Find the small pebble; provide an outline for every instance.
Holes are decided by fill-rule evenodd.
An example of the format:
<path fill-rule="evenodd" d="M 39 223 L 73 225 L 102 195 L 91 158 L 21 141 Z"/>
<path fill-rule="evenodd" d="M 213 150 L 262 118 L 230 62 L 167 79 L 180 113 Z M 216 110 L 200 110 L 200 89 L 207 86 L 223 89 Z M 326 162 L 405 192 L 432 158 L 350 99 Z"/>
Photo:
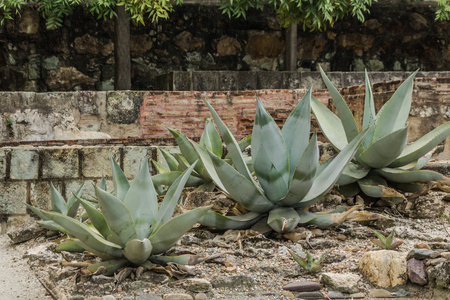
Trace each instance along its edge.
<path fill-rule="evenodd" d="M 428 265 L 436 266 L 437 265 L 441 263 L 446 261 L 446 258 L 441 257 L 439 258 L 438 258 L 426 260 L 425 264 Z"/>
<path fill-rule="evenodd" d="M 385 297 L 392 297 L 391 293 L 389 291 L 382 289 L 373 289 L 369 292 L 369 296 L 374 297 L 382 298 Z"/>
<path fill-rule="evenodd" d="M 440 256 L 443 258 L 449 258 L 450 256 L 450 252 L 441 252 Z"/>
<path fill-rule="evenodd" d="M 429 243 L 422 242 L 421 243 L 415 244 L 413 247 L 417 249 L 422 249 L 431 250 L 431 247 L 427 244 Z"/>
<path fill-rule="evenodd" d="M 194 299 L 197 300 L 204 300 L 208 299 L 207 295 L 204 293 L 200 293 L 196 294 Z"/>
<path fill-rule="evenodd" d="M 341 234 L 340 233 L 337 237 L 337 239 L 342 240 L 340 241 L 345 241 L 347 238 L 345 235 Z"/>
<path fill-rule="evenodd" d="M 111 295 L 105 295 L 107 296 L 103 296 L 102 299 L 103 300 L 116 300 L 116 297 L 115 297 Z"/>

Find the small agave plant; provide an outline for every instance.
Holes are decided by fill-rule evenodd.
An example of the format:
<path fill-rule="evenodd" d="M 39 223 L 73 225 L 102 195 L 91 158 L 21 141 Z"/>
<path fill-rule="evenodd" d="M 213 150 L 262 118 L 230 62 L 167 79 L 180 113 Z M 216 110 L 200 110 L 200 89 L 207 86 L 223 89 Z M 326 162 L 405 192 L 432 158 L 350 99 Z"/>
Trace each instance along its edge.
<path fill-rule="evenodd" d="M 92 272 L 96 272 L 99 267 L 105 267 L 108 275 L 122 267 L 128 265 L 151 265 L 151 261 L 156 262 L 176 262 L 182 264 L 188 264 L 196 261 L 195 256 L 185 255 L 172 257 L 159 255 L 170 249 L 184 233 L 188 231 L 211 207 L 204 207 L 198 208 L 172 218 L 174 210 L 186 182 L 195 165 L 195 163 L 178 177 L 168 191 L 160 206 L 158 208 L 157 194 L 153 185 L 149 171 L 148 160 L 144 162 L 137 176 L 130 184 L 123 172 L 111 156 L 115 194 L 111 194 L 98 187 L 94 187 L 100 211 L 93 205 L 87 201 L 77 198 L 86 211 L 91 223 L 83 223 L 60 212 L 39 210 L 40 213 L 60 226 L 71 236 L 75 237 L 74 243 L 83 249 L 89 251 L 103 259 L 104 262 L 90 265 L 88 269 Z"/>
<path fill-rule="evenodd" d="M 348 164 L 337 183 L 343 195 L 352 196 L 361 191 L 368 196 L 376 198 L 382 198 L 395 204 L 401 202 L 405 197 L 395 189 L 411 192 L 417 192 L 423 189 L 423 182 L 449 180 L 444 176 L 436 172 L 427 170 L 421 170 L 431 157 L 430 150 L 450 135 L 450 122 L 443 124 L 408 146 L 406 146 L 408 129 L 407 119 L 410 111 L 413 88 L 413 82 L 417 71 L 402 83 L 390 99 L 385 103 L 376 115 L 375 111 L 374 100 L 367 72 L 365 76 L 366 85 L 364 110 L 362 124 L 362 130 L 366 130 L 374 123 L 360 145 L 355 157 L 352 162 Z M 321 68 L 321 74 L 334 102 L 338 117 L 319 101 L 313 98 L 312 105 L 313 112 L 324 134 L 328 140 L 338 151 L 342 151 L 347 145 L 359 137 L 359 131 L 355 119 L 345 101 Z"/>
<path fill-rule="evenodd" d="M 303 209 L 316 202 L 330 190 L 356 151 L 365 134 L 361 134 L 353 141 L 333 160 L 325 165 L 319 165 L 319 152 L 315 133 L 310 141 L 310 114 L 311 88 L 292 112 L 286 121 L 281 131 L 273 119 L 264 108 L 260 99 L 257 100 L 257 106 L 251 144 L 251 157 L 256 179 L 249 170 L 236 140 L 219 116 L 209 103 L 205 100 L 221 135 L 227 147 L 233 166 L 209 150 L 195 143 L 191 142 L 202 162 L 204 168 L 218 188 L 250 212 L 237 216 L 226 216 L 213 212 L 208 212 L 199 222 L 204 225 L 220 229 L 242 229 L 249 228 L 254 225 L 253 229 L 263 232 L 274 230 L 278 232 L 288 232 L 292 230 L 300 223 L 313 223 L 321 227 L 326 227 L 343 221 L 349 214 L 348 212 L 336 214 L 313 214 Z"/>
<path fill-rule="evenodd" d="M 321 264 L 326 257 L 328 253 L 323 253 L 320 257 L 316 259 L 312 256 L 310 252 L 306 251 L 306 253 L 300 250 L 299 252 L 295 252 L 289 249 L 288 250 L 291 256 L 303 269 L 309 273 L 315 273 L 321 270 L 322 269 L 322 265 Z"/>
<path fill-rule="evenodd" d="M 205 171 L 198 155 L 188 138 L 178 131 L 168 128 L 175 139 L 177 143 L 181 153 L 177 153 L 171 154 L 162 148 L 159 149 L 167 164 L 167 168 L 156 161 L 152 161 L 158 173 L 152 177 L 153 182 L 157 185 L 171 186 L 182 171 L 186 170 L 193 162 L 198 161 L 197 164 L 187 182 L 185 186 L 197 187 L 198 190 L 210 192 L 214 191 L 215 185 L 208 173 Z M 210 119 L 206 121 L 204 130 L 200 139 L 199 144 L 219 157 L 223 156 L 223 150 L 222 140 L 213 123 Z M 239 146 L 242 151 L 251 144 L 251 136 L 247 136 L 239 142 Z"/>
<path fill-rule="evenodd" d="M 399 247 L 403 242 L 403 241 L 398 239 L 394 240 L 395 236 L 395 234 L 394 230 L 386 237 L 382 234 L 376 230 L 372 230 L 372 232 L 378 237 L 375 239 L 370 239 L 371 242 L 382 249 L 389 250 L 393 250 Z"/>

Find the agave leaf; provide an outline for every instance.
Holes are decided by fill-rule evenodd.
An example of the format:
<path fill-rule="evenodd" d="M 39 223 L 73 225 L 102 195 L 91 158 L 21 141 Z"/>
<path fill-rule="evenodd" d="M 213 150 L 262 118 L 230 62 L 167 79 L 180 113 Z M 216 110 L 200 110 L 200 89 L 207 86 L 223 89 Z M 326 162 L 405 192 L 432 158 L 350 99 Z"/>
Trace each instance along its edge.
<path fill-rule="evenodd" d="M 388 102 L 385 103 L 377 116 L 377 120 L 374 135 L 374 141 L 404 127 L 408 118 L 411 106 L 411 101 L 413 89 L 414 78 L 419 70 L 417 70 L 405 80 L 395 92 Z"/>
<path fill-rule="evenodd" d="M 340 193 L 345 197 L 352 197 L 358 194 L 361 190 L 357 182 L 355 182 L 348 184 L 344 185 L 340 185 L 338 189 L 339 193 Z"/>
<path fill-rule="evenodd" d="M 182 154 L 178 153 L 174 153 L 173 155 L 176 160 L 178 163 L 178 168 L 177 170 L 182 172 L 189 168 L 189 164 Z"/>
<path fill-rule="evenodd" d="M 393 250 L 399 247 L 403 242 L 402 240 L 397 240 L 395 241 L 390 245 L 389 250 Z"/>
<path fill-rule="evenodd" d="M 168 129 L 172 134 L 176 140 L 177 143 L 183 156 L 187 162 L 191 165 L 199 159 L 198 155 L 193 146 L 188 138 L 181 133 L 179 131 L 168 128 Z M 203 166 L 201 162 L 197 162 L 194 169 L 198 174 L 202 174 L 203 177 L 208 178 L 208 174 L 203 171 Z M 187 165 L 186 168 L 187 170 Z"/>
<path fill-rule="evenodd" d="M 388 246 L 388 242 L 386 238 L 379 232 L 375 230 L 372 230 L 372 231 L 377 237 L 381 242 L 383 245 Z M 386 247 L 381 247 L 384 248 Z"/>
<path fill-rule="evenodd" d="M 24 204 L 31 210 L 39 217 L 44 221 L 50 220 L 41 212 L 41 210 L 40 209 L 30 205 L 26 203 Z"/>
<path fill-rule="evenodd" d="M 210 181 L 211 182 L 207 182 L 202 184 L 197 187 L 197 190 L 202 191 L 209 192 L 213 192 L 215 188 L 215 186 L 214 182 Z"/>
<path fill-rule="evenodd" d="M 237 142 L 234 137 L 225 124 L 220 118 L 217 113 L 206 99 L 204 100 L 207 105 L 225 144 L 226 144 L 230 157 L 237 170 L 245 177 L 253 183 L 259 188 L 256 184 L 250 172 L 249 171 L 244 159 L 238 143 Z"/>
<path fill-rule="evenodd" d="M 369 173 L 370 170 L 371 169 L 362 165 L 349 162 L 340 176 L 336 184 L 341 186 L 345 186 L 355 182 L 360 179 L 364 177 Z"/>
<path fill-rule="evenodd" d="M 98 251 L 82 242 L 78 239 L 75 239 L 74 242 L 77 246 L 85 250 L 82 251 L 88 251 L 99 257 L 104 260 L 108 260 L 115 259 L 122 257 L 122 255 L 118 256 L 112 256 L 106 253 Z"/>
<path fill-rule="evenodd" d="M 200 218 L 204 216 L 211 207 L 209 206 L 194 209 L 185 213 L 170 219 L 157 229 L 157 231 L 153 232 L 149 239 L 153 247 L 152 254 L 159 254 L 165 252 L 173 246 L 183 234 L 185 234 Z"/>
<path fill-rule="evenodd" d="M 394 189 L 387 186 L 387 182 L 382 178 L 374 175 L 370 175 L 358 181 L 359 186 L 363 192 L 365 194 L 371 197 L 376 198 L 382 198 L 392 203 L 397 204 L 405 200 L 405 197 Z"/>
<path fill-rule="evenodd" d="M 271 201 L 267 199 L 263 193 L 257 187 L 253 182 L 248 180 L 231 166 L 210 152 L 209 155 L 220 181 L 228 192 L 232 199 L 233 199 L 250 211 L 261 213 L 267 213 L 274 205 Z"/>
<path fill-rule="evenodd" d="M 90 221 L 91 219 L 92 224 L 99 232 L 104 238 L 107 238 L 110 234 L 109 228 L 104 217 L 102 213 L 97 210 L 95 206 L 82 199 L 79 198 L 78 200 L 84 208 L 89 217 Z"/>
<path fill-rule="evenodd" d="M 388 167 L 396 167 L 403 166 L 416 160 L 417 160 L 431 150 L 438 144 L 450 135 L 450 122 L 448 122 L 436 128 L 413 143 L 405 148 L 398 158 L 391 163 Z"/>
<path fill-rule="evenodd" d="M 103 267 L 106 271 L 103 275 L 109 276 L 114 275 L 115 272 L 124 267 L 129 265 L 131 263 L 126 259 L 122 259 L 118 260 L 111 260 L 99 263 L 88 265 L 88 270 L 92 273 L 96 273 L 99 268 Z"/>
<path fill-rule="evenodd" d="M 205 226 L 218 229 L 245 229 L 249 228 L 259 220 L 264 216 L 254 212 L 250 212 L 246 214 L 235 216 L 225 216 L 213 211 L 209 211 L 197 222 Z"/>
<path fill-rule="evenodd" d="M 273 209 L 269 212 L 267 224 L 275 231 L 279 233 L 289 232 L 294 230 L 300 220 L 300 217 L 294 209 L 290 207 L 280 207 Z"/>
<path fill-rule="evenodd" d="M 190 166 L 190 167 L 179 176 L 175 182 L 171 185 L 164 198 L 159 209 L 158 214 L 156 225 L 153 229 L 153 231 L 157 230 L 163 224 L 170 220 L 173 214 L 175 208 L 186 182 L 195 166 L 196 162 Z"/>
<path fill-rule="evenodd" d="M 178 170 L 179 164 L 173 155 L 172 155 L 161 147 L 158 147 L 159 150 L 163 156 L 167 164 L 170 171 L 174 171 Z"/>
<path fill-rule="evenodd" d="M 346 141 L 350 141 L 356 137 L 359 133 L 357 125 L 352 113 L 345 101 L 341 95 L 332 83 L 330 79 L 326 75 L 324 71 L 320 67 L 320 71 L 322 78 L 326 85 L 329 91 L 333 101 L 336 107 L 336 110 L 342 123 L 343 128 L 345 131 L 346 137 Z M 364 128 L 365 130 L 368 126 Z"/>
<path fill-rule="evenodd" d="M 367 70 L 365 70 L 365 98 L 364 109 L 362 129 L 364 130 L 370 127 L 374 123 L 376 119 L 375 108 L 372 91 L 370 81 L 368 75 Z M 369 131 L 368 135 L 364 139 L 363 143 L 363 147 L 365 148 L 369 147 L 373 140 L 374 130 L 375 132 L 375 125 Z M 358 155 L 359 157 L 359 152 Z"/>
<path fill-rule="evenodd" d="M 299 202 L 308 192 L 312 186 L 315 177 L 319 159 L 319 152 L 317 142 L 317 135 L 315 132 L 303 154 L 295 167 L 295 171 L 290 182 L 290 186 L 289 191 L 285 198 L 280 201 L 280 204 L 286 206 L 290 206 Z"/>
<path fill-rule="evenodd" d="M 54 212 L 58 212 L 64 215 L 67 215 L 67 211 L 68 213 L 66 202 L 60 193 L 55 187 L 52 182 L 50 182 L 51 190 L 51 201 L 52 209 Z"/>
<path fill-rule="evenodd" d="M 78 196 L 79 198 L 81 194 L 84 186 L 85 184 L 85 182 L 83 182 L 72 197 L 71 197 L 67 203 L 67 206 L 68 210 L 67 215 L 70 217 L 75 217 L 78 211 L 79 205 L 80 204 L 77 199 Z"/>
<path fill-rule="evenodd" d="M 373 168 L 381 168 L 387 166 L 394 161 L 403 150 L 406 144 L 408 131 L 407 126 L 388 134 L 382 137 L 375 141 L 366 149 L 361 153 L 357 159 L 360 163 Z"/>
<path fill-rule="evenodd" d="M 386 239 L 386 241 L 385 241 L 387 246 L 388 246 L 389 249 L 391 245 L 392 245 L 395 234 L 393 230 Z"/>
<path fill-rule="evenodd" d="M 111 234 L 116 236 L 120 238 L 121 244 L 123 247 L 129 240 L 138 238 L 136 230 L 134 221 L 129 209 L 127 207 L 120 199 L 102 190 L 95 186 L 95 189 L 99 205 L 105 219 L 110 229 Z"/>
<path fill-rule="evenodd" d="M 115 196 L 122 201 L 127 193 L 130 186 L 129 182 L 125 175 L 117 163 L 114 159 L 112 155 L 110 155 L 110 158 L 112 167 L 113 181 L 115 192 Z"/>
<path fill-rule="evenodd" d="M 58 224 L 51 220 L 50 219 L 49 221 L 47 217 L 46 219 L 48 220 L 43 221 L 38 221 L 37 223 L 41 226 L 46 228 L 50 230 L 63 232 L 64 233 L 68 234 L 67 230 L 66 229 L 62 227 Z"/>
<path fill-rule="evenodd" d="M 183 172 L 177 171 L 170 171 L 166 173 L 159 174 L 152 176 L 152 181 L 154 185 L 160 185 L 171 186 L 182 173 Z M 188 187 L 197 186 L 205 182 L 204 181 L 204 180 L 200 178 L 190 175 L 186 183 L 187 188 Z"/>
<path fill-rule="evenodd" d="M 107 188 L 106 183 L 106 179 L 102 173 L 102 176 L 99 184 L 99 188 L 105 191 L 106 191 Z"/>
<path fill-rule="evenodd" d="M 85 251 L 85 248 L 82 247 L 75 243 L 76 242 L 72 239 L 66 239 L 65 241 L 55 247 L 55 250 L 59 252 L 63 251 L 72 252 L 81 252 Z"/>
<path fill-rule="evenodd" d="M 238 144 L 240 151 L 243 152 L 247 147 L 251 145 L 252 137 L 252 135 L 250 134 L 239 141 Z M 225 159 L 231 159 L 230 154 L 231 153 L 227 153 L 227 156 L 226 154 Z"/>
<path fill-rule="evenodd" d="M 341 222 L 345 220 L 339 216 L 343 213 L 347 213 L 343 207 L 340 207 L 328 213 L 321 213 L 319 214 L 313 213 L 299 209 L 296 210 L 300 218 L 299 224 L 315 225 L 320 228 L 323 229 L 342 223 Z"/>
<path fill-rule="evenodd" d="M 336 149 L 341 150 L 348 144 L 346 134 L 341 120 L 324 105 L 320 101 L 314 97 L 311 97 L 311 107 L 314 115 L 323 133 L 327 139 Z"/>
<path fill-rule="evenodd" d="M 372 238 L 370 239 L 369 239 L 372 243 L 382 249 L 386 249 L 386 248 L 383 242 L 378 239 L 374 239 Z"/>
<path fill-rule="evenodd" d="M 288 152 L 282 135 L 279 128 L 273 119 L 264 108 L 260 99 L 258 97 L 254 128 L 253 126 L 251 155 L 256 175 L 261 186 L 269 200 L 275 203 L 286 196 L 288 190 L 290 177 Z"/>
<path fill-rule="evenodd" d="M 274 231 L 273 230 L 267 223 L 268 219 L 268 217 L 267 216 L 264 216 L 251 227 L 250 230 L 256 231 L 266 236 Z"/>
<path fill-rule="evenodd" d="M 112 256 L 118 257 L 122 256 L 121 248 L 122 247 L 114 243 L 108 241 L 104 239 L 86 225 L 72 218 L 66 216 L 59 213 L 52 212 L 42 211 L 49 219 L 51 219 L 67 230 L 69 234 L 77 238 L 85 244 L 94 249 L 100 252 L 106 253 Z"/>
<path fill-rule="evenodd" d="M 213 122 L 212 123 L 212 119 L 208 119 L 206 122 L 204 131 L 203 132 L 199 142 L 200 145 L 208 149 L 213 153 L 219 157 L 222 157 L 223 153 L 223 148 L 222 141 L 219 134 L 216 129 Z"/>
<path fill-rule="evenodd" d="M 170 169 L 167 168 L 163 166 L 163 165 L 156 161 L 152 159 L 152 163 L 154 166 L 158 174 L 162 174 L 170 172 Z"/>
<path fill-rule="evenodd" d="M 425 188 L 426 184 L 416 183 L 403 183 L 389 182 L 389 186 L 392 186 L 394 189 L 399 190 L 406 192 L 416 193 L 420 192 Z"/>
<path fill-rule="evenodd" d="M 195 265 L 208 260 L 219 257 L 223 254 L 219 253 L 214 255 L 205 257 L 197 255 L 187 254 L 180 255 L 176 256 L 151 256 L 150 259 L 153 262 L 161 265 L 165 265 L 169 263 L 175 263 L 181 265 Z"/>
<path fill-rule="evenodd" d="M 292 177 L 298 163 L 308 144 L 310 134 L 311 104 L 311 92 L 312 88 L 310 88 L 305 95 L 290 114 L 282 128 L 281 132 L 287 147 L 290 165 L 289 167 L 290 171 L 290 176 Z"/>
<path fill-rule="evenodd" d="M 150 227 L 155 224 L 157 220 L 158 210 L 157 194 L 156 192 L 149 172 L 148 159 L 146 158 L 142 167 L 138 174 L 132 182 L 127 194 L 126 195 L 123 202 L 130 212 L 134 222 L 138 239 L 142 240 L 146 238 L 150 235 L 151 229 Z"/>
<path fill-rule="evenodd" d="M 296 208 L 306 207 L 316 202 L 331 189 L 338 179 L 342 172 L 345 167 L 352 158 L 357 150 L 358 147 L 362 140 L 368 132 L 368 128 L 356 137 L 346 146 L 342 150 L 326 167 L 320 174 L 316 176 L 312 186 L 308 193 L 299 203 Z"/>
<path fill-rule="evenodd" d="M 414 170 L 410 171 L 406 170 L 391 168 L 381 168 L 383 169 L 378 169 L 373 172 L 377 173 L 390 181 L 401 183 L 423 182 L 425 181 L 442 180 L 446 177 L 437 172 L 426 170 Z"/>
<path fill-rule="evenodd" d="M 432 157 L 432 154 L 430 154 L 419 158 L 419 159 L 408 164 L 397 168 L 407 170 L 418 170 L 423 168 L 428 162 Z"/>
<path fill-rule="evenodd" d="M 305 261 L 305 256 L 302 256 L 296 253 L 289 249 L 288 250 L 294 260 L 295 261 L 302 267 L 305 269 L 309 268 L 308 267 L 308 264 L 306 260 Z M 303 255 L 305 254 L 303 253 L 302 253 Z"/>
<path fill-rule="evenodd" d="M 152 246 L 151 242 L 146 238 L 145 238 L 141 240 L 137 239 L 129 240 L 126 244 L 123 251 L 124 256 L 131 262 L 134 264 L 138 264 L 138 265 L 144 262 L 148 259 L 152 252 L 153 247 Z"/>

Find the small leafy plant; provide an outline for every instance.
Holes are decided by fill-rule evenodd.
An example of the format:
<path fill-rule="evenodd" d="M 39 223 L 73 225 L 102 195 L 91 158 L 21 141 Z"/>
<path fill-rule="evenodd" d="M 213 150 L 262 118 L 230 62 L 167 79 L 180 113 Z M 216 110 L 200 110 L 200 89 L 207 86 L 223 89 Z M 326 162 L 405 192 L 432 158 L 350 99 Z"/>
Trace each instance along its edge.
<path fill-rule="evenodd" d="M 184 233 L 188 231 L 211 207 L 203 207 L 192 210 L 172 218 L 177 203 L 186 182 L 195 165 L 195 163 L 180 175 L 169 189 L 160 206 L 158 207 L 157 195 L 149 171 L 148 160 L 146 159 L 135 179 L 130 183 L 111 155 L 111 161 L 113 173 L 114 195 L 109 193 L 98 187 L 94 187 L 100 211 L 89 202 L 77 197 L 76 198 L 86 211 L 90 222 L 84 223 L 58 211 L 47 211 L 38 209 L 39 213 L 61 227 L 71 236 L 75 237 L 74 241 L 69 241 L 103 259 L 103 262 L 89 265 L 88 270 L 94 273 L 100 268 L 106 269 L 106 274 L 110 274 L 127 265 L 141 265 L 148 266 L 153 263 L 176 262 L 180 264 L 192 264 L 198 261 L 194 255 L 168 256 L 159 255 L 170 249 Z"/>
<path fill-rule="evenodd" d="M 404 200 L 404 196 L 396 190 L 398 189 L 409 192 L 418 192 L 424 189 L 424 182 L 437 181 L 442 181 L 448 184 L 448 178 L 437 172 L 422 169 L 431 157 L 430 150 L 450 135 L 450 122 L 441 125 L 418 140 L 407 146 L 408 125 L 407 121 L 411 105 L 414 78 L 417 72 L 416 71 L 400 85 L 391 98 L 382 107 L 376 115 L 375 111 L 374 100 L 367 71 L 365 75 L 366 86 L 362 130 L 366 130 L 370 127 L 369 132 L 360 144 L 354 159 L 346 167 L 337 183 L 341 192 L 347 196 L 353 196 L 361 191 L 368 196 L 376 198 L 381 198 L 396 204 Z M 350 109 L 343 98 L 321 68 L 321 75 L 330 93 L 337 111 L 338 117 L 318 100 L 313 97 L 312 106 L 313 112 L 325 136 L 332 145 L 339 151 L 359 137 L 359 129 Z"/>
<path fill-rule="evenodd" d="M 370 239 L 371 242 L 382 249 L 389 250 L 393 250 L 399 247 L 403 242 L 403 241 L 398 239 L 394 240 L 395 235 L 394 230 L 386 237 L 379 232 L 375 230 L 372 230 L 377 237 L 376 239 Z"/>
<path fill-rule="evenodd" d="M 319 258 L 315 259 L 313 257 L 308 251 L 303 252 L 303 251 L 298 252 L 296 253 L 288 248 L 288 250 L 292 258 L 304 269 L 309 273 L 315 273 L 321 270 L 322 269 L 322 265 L 321 264 L 326 257 L 328 253 L 323 253 Z"/>

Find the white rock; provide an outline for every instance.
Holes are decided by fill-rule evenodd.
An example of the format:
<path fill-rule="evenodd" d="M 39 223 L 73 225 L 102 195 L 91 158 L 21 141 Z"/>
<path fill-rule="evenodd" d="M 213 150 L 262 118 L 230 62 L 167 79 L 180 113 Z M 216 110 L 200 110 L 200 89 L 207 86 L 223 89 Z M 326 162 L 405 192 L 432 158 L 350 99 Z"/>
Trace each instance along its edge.
<path fill-rule="evenodd" d="M 407 253 L 402 253 L 389 250 L 382 250 L 378 251 L 370 251 L 364 254 L 359 263 L 359 267 L 364 277 L 381 288 L 394 287 L 406 283 L 407 279 L 407 266 L 406 257 Z"/>
<path fill-rule="evenodd" d="M 361 279 L 359 275 L 355 274 L 347 273 L 342 274 L 336 273 L 323 273 L 321 278 L 321 282 L 330 290 L 335 291 L 346 293 L 355 293 L 359 292 L 358 283 L 360 279 Z"/>

